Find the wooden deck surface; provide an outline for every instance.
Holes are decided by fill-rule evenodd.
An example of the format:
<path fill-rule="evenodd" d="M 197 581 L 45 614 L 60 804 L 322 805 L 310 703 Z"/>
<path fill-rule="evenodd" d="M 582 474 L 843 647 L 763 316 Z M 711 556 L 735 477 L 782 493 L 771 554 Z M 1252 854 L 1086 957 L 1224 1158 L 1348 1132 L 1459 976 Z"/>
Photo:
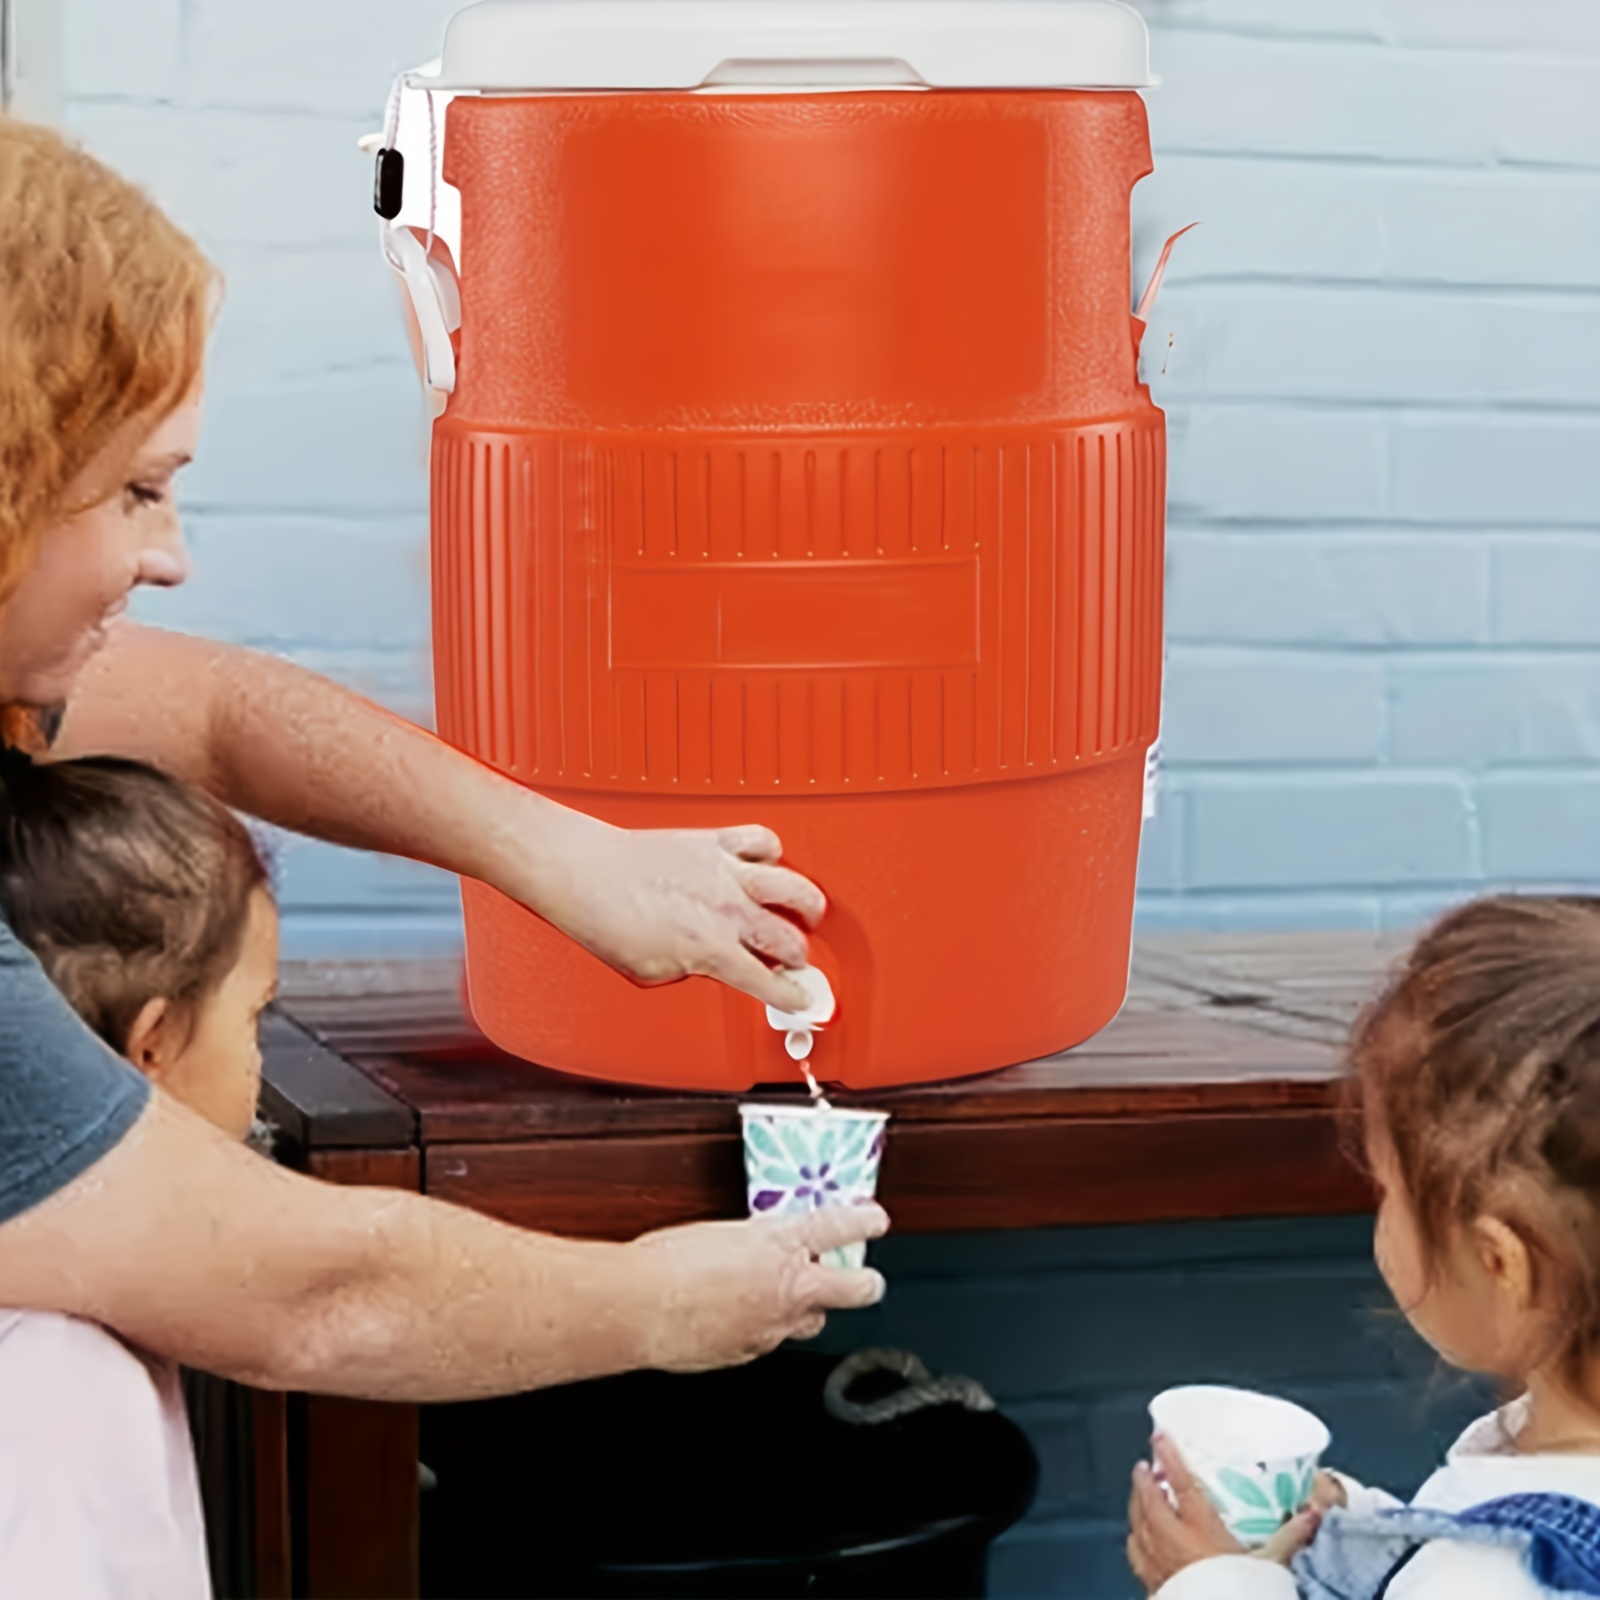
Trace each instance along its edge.
<path fill-rule="evenodd" d="M 1397 947 L 1369 935 L 1160 938 L 1137 947 L 1128 1003 L 1107 1030 L 1078 1048 L 991 1074 L 863 1096 L 893 1114 L 881 1192 L 902 1231 L 1362 1210 L 1369 1203 L 1365 1182 L 1345 1158 L 1338 1121 L 1343 1036 Z M 569 1077 L 503 1054 L 467 1018 L 455 962 L 285 964 L 282 999 L 267 1051 L 273 1110 L 319 1171 L 356 1170 L 364 1150 L 414 1148 L 421 1187 L 523 1225 L 579 1234 L 622 1237 L 671 1222 L 739 1213 L 743 1194 L 736 1096 L 630 1088 Z"/>

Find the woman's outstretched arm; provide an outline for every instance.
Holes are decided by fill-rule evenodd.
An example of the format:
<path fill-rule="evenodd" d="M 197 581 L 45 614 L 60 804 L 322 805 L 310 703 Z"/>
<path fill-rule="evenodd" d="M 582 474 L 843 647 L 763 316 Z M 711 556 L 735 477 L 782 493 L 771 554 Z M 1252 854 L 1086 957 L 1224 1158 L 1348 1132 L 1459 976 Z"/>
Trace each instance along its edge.
<path fill-rule="evenodd" d="M 56 747 L 59 754 L 115 753 L 147 760 L 212 791 L 225 802 L 279 825 L 341 844 L 408 856 L 490 884 L 531 908 L 613 966 L 639 982 L 660 982 L 695 973 L 711 976 L 791 1010 L 804 998 L 777 968 L 804 965 L 807 947 L 798 923 L 814 925 L 825 908 L 819 889 L 779 863 L 780 841 L 763 826 L 714 831 L 631 831 L 615 828 L 535 794 L 340 685 L 267 654 L 121 622 L 74 692 Z"/>
<path fill-rule="evenodd" d="M 49 1198 L 0 1225 L 0 1303 L 61 1311 L 98 1321 L 159 1354 L 256 1385 L 418 1402 L 499 1394 L 639 1367 L 701 1369 L 747 1360 L 790 1337 L 815 1334 L 827 1309 L 870 1304 L 883 1292 L 878 1273 L 824 1267 L 813 1253 L 881 1232 L 886 1220 L 877 1208 L 838 1208 L 796 1218 L 701 1224 L 659 1232 L 628 1244 L 568 1241 L 518 1229 L 416 1194 L 327 1184 L 287 1171 L 254 1154 L 157 1091 L 139 1120 L 109 1153 Z"/>

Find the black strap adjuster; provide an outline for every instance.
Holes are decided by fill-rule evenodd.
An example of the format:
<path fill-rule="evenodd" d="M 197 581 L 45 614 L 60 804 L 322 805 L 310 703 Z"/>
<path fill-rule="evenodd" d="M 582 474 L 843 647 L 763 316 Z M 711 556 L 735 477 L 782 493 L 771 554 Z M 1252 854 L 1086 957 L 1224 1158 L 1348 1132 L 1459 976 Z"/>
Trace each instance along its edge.
<path fill-rule="evenodd" d="M 384 220 L 391 221 L 400 213 L 403 190 L 404 161 L 399 149 L 383 148 L 377 152 L 374 180 L 373 203 L 375 212 Z"/>

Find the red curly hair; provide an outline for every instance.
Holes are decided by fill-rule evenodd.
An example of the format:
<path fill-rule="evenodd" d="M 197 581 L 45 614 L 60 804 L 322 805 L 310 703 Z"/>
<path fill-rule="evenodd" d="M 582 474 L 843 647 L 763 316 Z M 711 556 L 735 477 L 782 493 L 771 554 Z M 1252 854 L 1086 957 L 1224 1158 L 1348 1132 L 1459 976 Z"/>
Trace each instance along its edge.
<path fill-rule="evenodd" d="M 143 192 L 51 130 L 0 116 L 0 603 L 26 570 L 40 536 L 57 518 L 83 507 L 66 503 L 70 488 L 102 453 L 126 440 L 130 455 L 151 428 L 189 392 L 198 377 L 220 278 L 199 249 Z"/>

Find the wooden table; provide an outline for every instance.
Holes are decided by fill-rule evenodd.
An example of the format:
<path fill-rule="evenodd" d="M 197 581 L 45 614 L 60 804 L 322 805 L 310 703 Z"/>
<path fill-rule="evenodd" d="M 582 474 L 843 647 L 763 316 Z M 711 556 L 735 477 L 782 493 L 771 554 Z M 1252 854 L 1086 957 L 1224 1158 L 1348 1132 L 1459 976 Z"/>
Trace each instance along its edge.
<path fill-rule="evenodd" d="M 1136 950 L 1128 1005 L 1099 1037 L 1069 1052 L 974 1079 L 872 1094 L 869 1103 L 893 1112 L 879 1190 L 899 1232 L 1362 1212 L 1371 1206 L 1366 1182 L 1348 1160 L 1339 1115 L 1342 1038 L 1395 947 L 1368 934 L 1153 939 Z M 737 1096 L 692 1095 L 601 1085 L 565 1077 L 504 1055 L 478 1034 L 464 1013 L 457 965 L 402 963 L 285 965 L 280 1003 L 264 1029 L 264 1110 L 281 1128 L 281 1157 L 327 1180 L 419 1189 L 523 1226 L 592 1237 L 623 1238 L 667 1224 L 744 1212 Z M 275 1434 L 269 1410 L 257 1449 L 256 1564 L 263 1595 L 392 1596 L 416 1592 L 416 1408 L 314 1398 L 295 1402 Z"/>

